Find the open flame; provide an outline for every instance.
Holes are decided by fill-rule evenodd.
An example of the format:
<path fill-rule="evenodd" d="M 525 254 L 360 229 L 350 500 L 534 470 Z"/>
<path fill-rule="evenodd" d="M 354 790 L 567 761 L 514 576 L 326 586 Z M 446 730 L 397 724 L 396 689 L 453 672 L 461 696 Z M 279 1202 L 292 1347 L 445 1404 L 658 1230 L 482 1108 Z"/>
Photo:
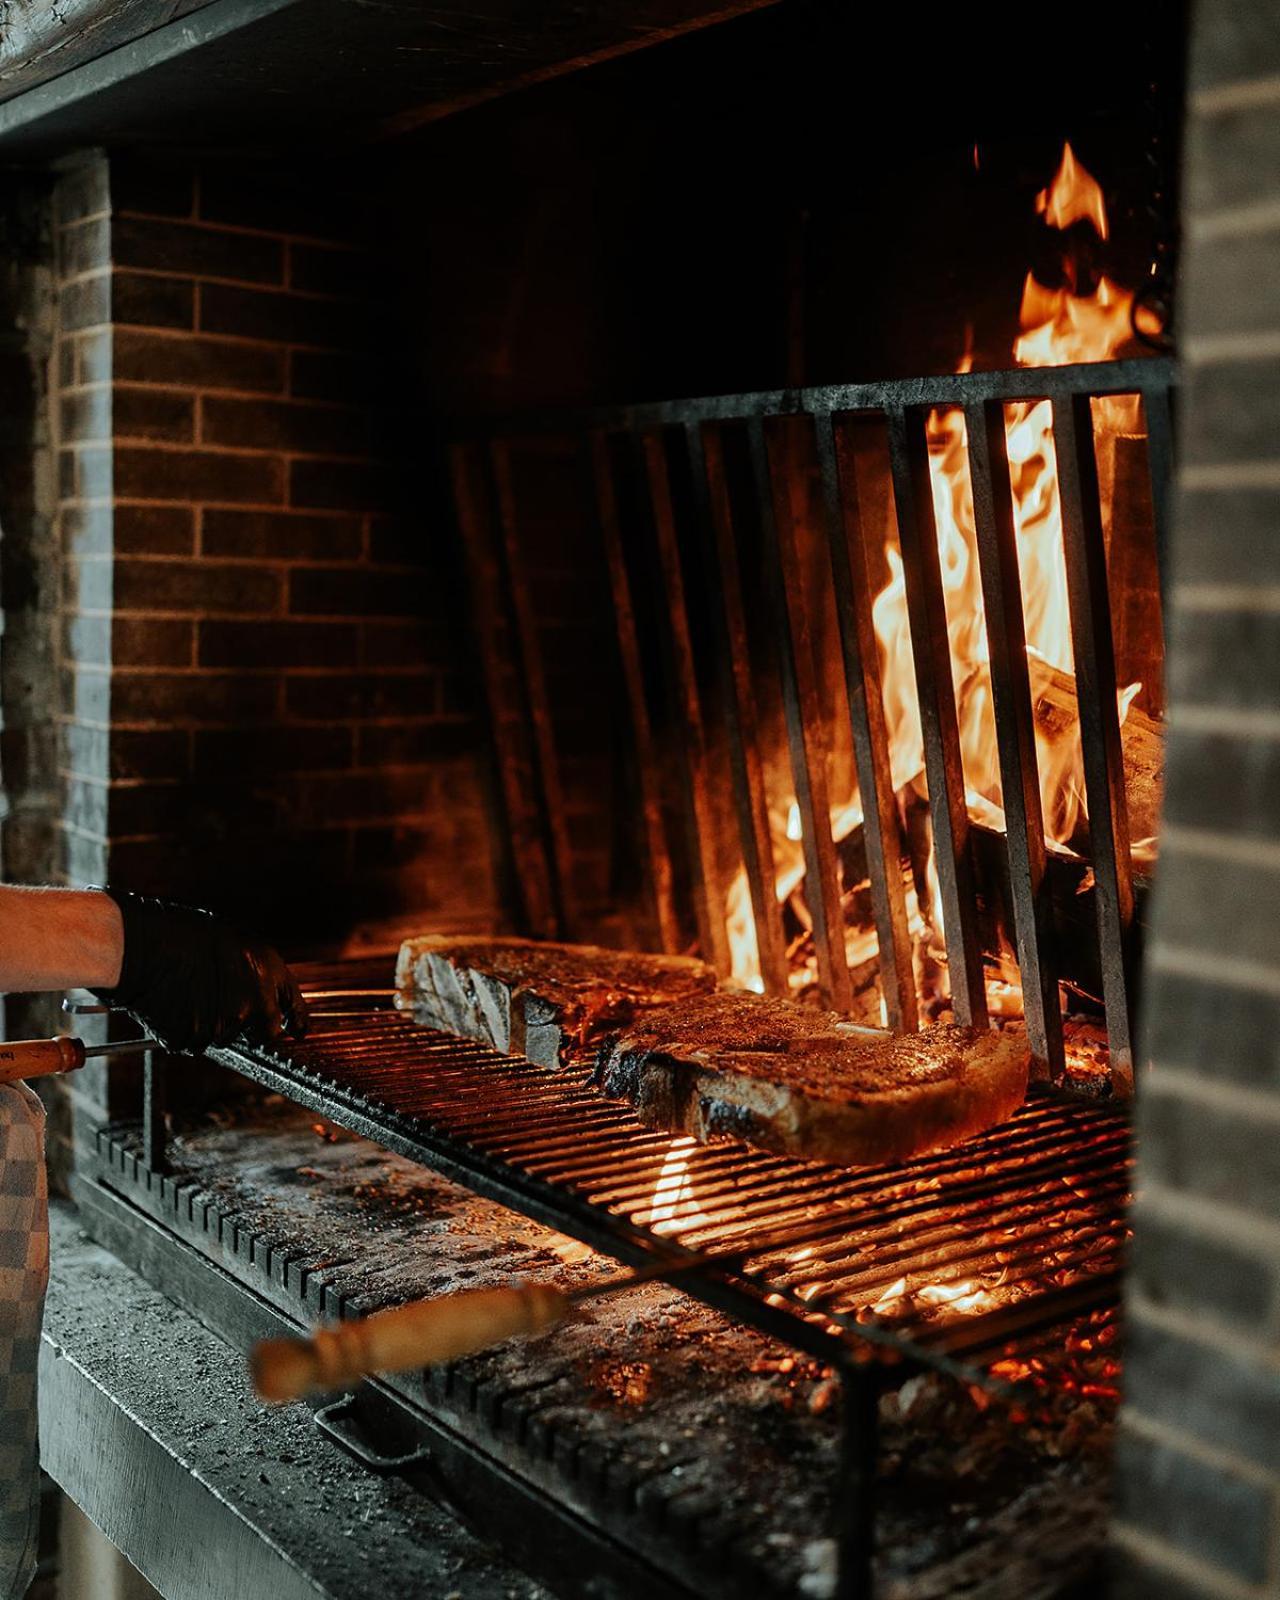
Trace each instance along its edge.
<path fill-rule="evenodd" d="M 975 820 L 1002 832 L 1005 825 L 964 416 L 958 408 L 939 408 L 928 420 L 929 466 L 947 618 L 968 809 Z M 1004 408 L 1026 633 L 1034 683 L 1038 669 L 1074 685 L 1074 667 L 1051 406 L 1048 402 L 1022 402 Z M 1026 275 L 1013 358 L 1026 367 L 1109 360 L 1131 336 L 1133 295 L 1104 276 L 1083 286 L 1070 251 L 1064 251 L 1064 281 L 1053 289 Z M 873 603 L 894 790 L 923 789 L 924 752 L 912 659 L 904 571 L 895 543 L 885 545 L 890 579 Z M 1036 729 L 1037 755 L 1046 840 L 1068 849 L 1088 822 L 1078 722 L 1069 724 Z M 1065 143 L 1058 172 L 1037 198 L 1036 209 L 1051 228 L 1089 227 L 1103 240 L 1109 231 L 1101 188 Z M 740 872 L 730 890 L 726 909 L 735 981 L 748 988 L 762 989 L 746 875 Z M 775 827 L 779 901 L 786 901 L 802 877 L 799 810 L 793 804 L 784 827 Z M 928 870 L 929 905 L 912 907 L 912 935 L 935 955 L 942 939 L 939 895 L 931 857 Z M 1098 439 L 1137 427 L 1136 396 L 1094 401 L 1095 434 Z M 857 793 L 833 806 L 832 827 L 837 842 L 862 821 Z M 1131 684 L 1118 695 L 1121 722 L 1141 684 Z"/>

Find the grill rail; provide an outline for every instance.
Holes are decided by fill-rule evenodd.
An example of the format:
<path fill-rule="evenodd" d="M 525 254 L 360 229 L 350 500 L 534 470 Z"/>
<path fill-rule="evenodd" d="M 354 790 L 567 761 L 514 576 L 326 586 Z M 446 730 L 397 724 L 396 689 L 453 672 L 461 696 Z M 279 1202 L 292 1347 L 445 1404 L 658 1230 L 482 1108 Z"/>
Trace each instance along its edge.
<path fill-rule="evenodd" d="M 569 1072 L 543 1070 L 482 1045 L 425 1029 L 395 1011 L 317 1017 L 307 1040 L 273 1048 L 214 1051 L 221 1063 L 319 1114 L 632 1265 L 669 1259 L 683 1290 L 837 1368 L 901 1375 L 903 1362 L 923 1364 L 998 1388 L 988 1369 L 1036 1346 L 1045 1330 L 1117 1304 L 1130 1159 L 1128 1119 L 1115 1108 L 1036 1094 L 1009 1123 L 958 1146 L 899 1166 L 843 1169 L 655 1133 Z"/>

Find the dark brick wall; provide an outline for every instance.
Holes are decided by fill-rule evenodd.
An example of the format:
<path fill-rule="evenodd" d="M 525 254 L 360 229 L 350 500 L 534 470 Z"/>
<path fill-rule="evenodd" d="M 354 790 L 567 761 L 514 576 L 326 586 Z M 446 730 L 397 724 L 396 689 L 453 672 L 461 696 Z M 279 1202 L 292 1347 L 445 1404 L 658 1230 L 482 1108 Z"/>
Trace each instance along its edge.
<path fill-rule="evenodd" d="M 1280 1594 L 1280 914 L 1280 450 L 1275 427 L 1280 374 L 1280 28 L 1269 0 L 1201 0 L 1193 20 L 1187 138 L 1181 328 L 1184 377 L 1170 659 L 1171 712 L 1159 886 L 1144 994 L 1145 1044 L 1150 1061 L 1140 1098 L 1140 1180 L 1130 1292 L 1127 1382 L 1115 1525 L 1116 1589 L 1123 1596 L 1240 1597 Z"/>
<path fill-rule="evenodd" d="M 355 925 L 409 914 L 427 922 L 486 922 L 496 917 L 485 739 L 469 693 L 468 659 L 448 527 L 429 491 L 427 459 L 394 470 L 381 446 L 393 433 L 371 321 L 375 281 L 355 240 L 359 208 L 284 181 L 273 188 L 240 171 L 200 175 L 115 159 L 94 163 L 59 193 L 61 507 L 66 565 L 65 672 L 66 868 L 71 879 L 96 879 L 210 902 L 281 940 L 313 944 L 345 939 Z"/>

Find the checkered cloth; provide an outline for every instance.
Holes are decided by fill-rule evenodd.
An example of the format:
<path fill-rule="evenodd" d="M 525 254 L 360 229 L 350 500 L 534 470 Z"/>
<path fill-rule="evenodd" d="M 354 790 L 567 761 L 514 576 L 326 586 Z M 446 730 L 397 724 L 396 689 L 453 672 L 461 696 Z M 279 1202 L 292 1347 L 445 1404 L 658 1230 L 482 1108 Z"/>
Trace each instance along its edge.
<path fill-rule="evenodd" d="M 43 1146 L 44 1114 L 40 1100 L 21 1083 L 0 1086 L 0 1600 L 21 1600 L 32 1578 L 36 1555 L 39 1492 L 36 1428 L 36 1378 L 41 1318 L 48 1275 L 49 1250 L 47 1196 Z"/>

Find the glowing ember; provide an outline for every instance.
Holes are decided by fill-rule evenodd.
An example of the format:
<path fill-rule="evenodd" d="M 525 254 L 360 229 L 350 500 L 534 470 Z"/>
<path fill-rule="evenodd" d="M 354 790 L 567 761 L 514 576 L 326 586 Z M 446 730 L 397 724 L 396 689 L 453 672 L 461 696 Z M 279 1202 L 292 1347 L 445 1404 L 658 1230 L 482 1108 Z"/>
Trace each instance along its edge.
<path fill-rule="evenodd" d="M 946 1283 L 938 1282 L 909 1289 L 906 1278 L 899 1278 L 882 1292 L 878 1299 L 866 1309 L 874 1316 L 891 1318 L 900 1317 L 920 1308 L 941 1309 L 963 1315 L 970 1315 L 991 1310 L 1000 1304 L 999 1299 L 974 1279 L 964 1279 Z"/>

